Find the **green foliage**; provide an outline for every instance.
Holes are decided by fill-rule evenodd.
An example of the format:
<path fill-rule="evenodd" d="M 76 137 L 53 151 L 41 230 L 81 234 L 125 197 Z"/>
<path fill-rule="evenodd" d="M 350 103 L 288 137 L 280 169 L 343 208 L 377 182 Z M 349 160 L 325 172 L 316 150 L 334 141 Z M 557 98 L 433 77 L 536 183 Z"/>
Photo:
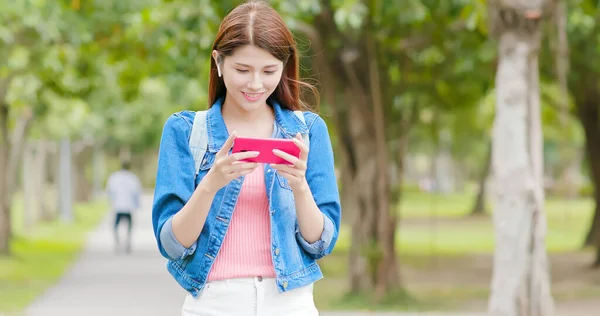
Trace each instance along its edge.
<path fill-rule="evenodd" d="M 115 148 L 125 145 L 141 151 L 157 146 L 162 124 L 170 113 L 186 108 L 206 108 L 206 72 L 211 43 L 219 21 L 208 0 L 199 2 L 138 0 L 134 1 L 61 1 L 59 6 L 51 2 L 18 0 L 14 5 L 2 4 L 7 10 L 0 10 L 0 38 L 4 45 L 0 45 L 0 56 L 10 62 L 0 66 L 0 79 L 14 77 L 5 100 L 14 111 L 23 106 L 34 108 L 35 121 L 32 132 L 32 137 L 71 138 L 93 137 Z"/>
<path fill-rule="evenodd" d="M 368 13 L 369 13 L 369 9 L 366 4 L 361 1 L 357 0 L 340 0 L 336 1 L 332 1 L 335 10 L 334 19 L 339 28 L 344 31 L 354 32 L 358 30 L 364 26 L 365 19 Z"/>
<path fill-rule="evenodd" d="M 0 2 L 0 58 L 8 61 L 0 66 L 0 79 L 14 76 L 6 100 L 14 111 L 27 106 L 35 111 L 32 137 L 93 137 L 105 142 L 110 149 L 128 145 L 138 151 L 156 147 L 162 124 L 170 113 L 180 110 L 206 108 L 208 68 L 211 46 L 220 21 L 240 0 L 217 1 L 201 0 L 57 1 L 14 0 Z M 391 139 L 398 137 L 398 124 L 411 116 L 414 109 L 419 113 L 417 123 L 412 131 L 410 148 L 424 149 L 433 147 L 438 138 L 434 131 L 451 130 L 454 152 L 460 156 L 481 157 L 486 140 L 476 135 L 485 135 L 491 123 L 487 118 L 481 119 L 480 107 L 492 90 L 496 47 L 488 38 L 487 12 L 485 0 L 412 0 L 392 2 L 380 1 L 335 0 L 331 2 L 336 24 L 352 44 L 369 31 L 377 41 L 381 69 L 386 69 L 386 114 Z M 599 45 L 587 45 L 597 32 L 597 4 L 593 1 L 578 0 L 569 12 L 569 37 L 578 60 L 589 61 Z M 315 0 L 289 1 L 270 1 L 292 28 L 299 22 L 308 23 L 322 11 L 322 2 Z M 555 126 L 555 115 L 544 115 L 546 124 Z M 571 78 L 581 78 L 583 68 L 576 66 Z M 549 138 L 565 136 L 551 131 Z M 543 70 L 547 78 L 551 78 L 551 70 Z M 551 68 L 551 64 L 543 62 L 545 69 Z M 298 34 L 299 43 L 304 43 L 302 35 Z M 568 137 L 578 138 L 577 131 Z M 597 70 L 596 62 L 588 66 Z"/>

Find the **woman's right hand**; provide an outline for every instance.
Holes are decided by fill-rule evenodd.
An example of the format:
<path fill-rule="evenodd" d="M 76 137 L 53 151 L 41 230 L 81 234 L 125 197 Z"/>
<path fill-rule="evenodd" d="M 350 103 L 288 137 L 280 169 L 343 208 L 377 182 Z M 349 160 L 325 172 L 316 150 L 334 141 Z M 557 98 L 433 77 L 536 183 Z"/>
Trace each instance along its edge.
<path fill-rule="evenodd" d="M 233 132 L 226 141 L 221 149 L 216 153 L 215 160 L 211 168 L 201 182 L 204 187 L 211 192 L 216 192 L 228 184 L 234 179 L 248 174 L 255 170 L 258 165 L 257 163 L 240 161 L 241 160 L 258 156 L 259 152 L 255 151 L 244 152 L 229 154 L 229 152 L 233 145 L 236 136 L 236 132 Z"/>

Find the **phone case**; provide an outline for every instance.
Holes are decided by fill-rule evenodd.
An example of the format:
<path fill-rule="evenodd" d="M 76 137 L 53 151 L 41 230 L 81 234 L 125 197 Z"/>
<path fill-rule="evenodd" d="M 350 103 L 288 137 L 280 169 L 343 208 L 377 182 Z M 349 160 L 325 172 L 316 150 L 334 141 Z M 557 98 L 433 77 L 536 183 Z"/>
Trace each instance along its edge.
<path fill-rule="evenodd" d="M 290 139 L 262 138 L 236 137 L 233 144 L 232 153 L 235 153 L 249 151 L 258 151 L 259 155 L 253 158 L 243 159 L 243 161 L 263 163 L 286 164 L 290 164 L 288 161 L 275 155 L 273 151 L 275 148 L 299 158 L 300 152 L 300 148 Z"/>

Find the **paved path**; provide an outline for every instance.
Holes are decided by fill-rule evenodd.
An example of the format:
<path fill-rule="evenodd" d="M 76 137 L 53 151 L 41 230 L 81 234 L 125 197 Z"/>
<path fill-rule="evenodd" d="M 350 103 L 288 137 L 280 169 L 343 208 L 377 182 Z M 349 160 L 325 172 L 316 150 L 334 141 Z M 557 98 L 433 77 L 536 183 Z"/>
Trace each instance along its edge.
<path fill-rule="evenodd" d="M 112 216 L 108 216 L 96 230 L 90 234 L 84 250 L 77 261 L 56 285 L 35 301 L 26 312 L 27 316 L 74 315 L 109 315 L 113 316 L 128 315 L 178 315 L 185 293 L 171 278 L 165 268 L 166 260 L 158 253 L 153 235 L 151 223 L 151 196 L 144 196 L 142 211 L 134 216 L 133 251 L 131 255 L 115 252 L 112 230 Z"/>
<path fill-rule="evenodd" d="M 80 257 L 58 283 L 35 301 L 26 311 L 27 316 L 68 316 L 72 315 L 103 316 L 108 315 L 113 316 L 136 315 L 145 316 L 158 315 L 162 316 L 179 315 L 185 292 L 172 280 L 165 267 L 166 262 L 157 251 L 152 231 L 150 211 L 151 197 L 145 195 L 143 211 L 134 218 L 135 224 L 133 239 L 133 253 L 129 255 L 114 252 L 111 226 L 112 216 L 108 216 L 96 230 L 89 235 L 85 248 Z M 376 313 L 321 312 L 321 316 L 361 316 L 372 315 L 383 316 L 418 315 L 414 313 Z M 425 314 L 432 316 L 441 314 Z M 467 315 L 463 313 L 455 315 Z"/>

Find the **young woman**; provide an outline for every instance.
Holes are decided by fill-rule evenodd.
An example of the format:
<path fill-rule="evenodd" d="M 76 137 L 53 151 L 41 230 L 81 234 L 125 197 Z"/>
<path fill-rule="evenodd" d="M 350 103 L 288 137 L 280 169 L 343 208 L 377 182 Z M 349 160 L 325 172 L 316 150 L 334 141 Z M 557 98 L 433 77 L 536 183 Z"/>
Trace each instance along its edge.
<path fill-rule="evenodd" d="M 214 43 L 211 61 L 209 92 L 210 108 L 206 115 L 207 150 L 197 173 L 195 163 L 188 142 L 196 113 L 189 111 L 176 112 L 165 122 L 160 147 L 153 210 L 153 226 L 160 252 L 169 260 L 167 269 L 188 294 L 182 307 L 182 315 L 288 315 L 318 315 L 313 299 L 312 284 L 323 277 L 316 260 L 330 253 L 338 238 L 341 212 L 331 143 L 325 122 L 317 115 L 309 111 L 303 112 L 303 120 L 292 112 L 309 108 L 299 99 L 300 85 L 307 85 L 298 80 L 299 62 L 296 45 L 292 35 L 277 12 L 263 2 L 252 1 L 236 7 L 223 20 Z M 257 152 L 229 153 L 237 136 L 292 139 L 300 149 L 299 158 L 274 149 L 274 153 L 291 164 L 267 164 L 243 162 L 243 158 L 256 157 Z M 302 134 L 308 134 L 308 146 L 302 139 Z"/>

